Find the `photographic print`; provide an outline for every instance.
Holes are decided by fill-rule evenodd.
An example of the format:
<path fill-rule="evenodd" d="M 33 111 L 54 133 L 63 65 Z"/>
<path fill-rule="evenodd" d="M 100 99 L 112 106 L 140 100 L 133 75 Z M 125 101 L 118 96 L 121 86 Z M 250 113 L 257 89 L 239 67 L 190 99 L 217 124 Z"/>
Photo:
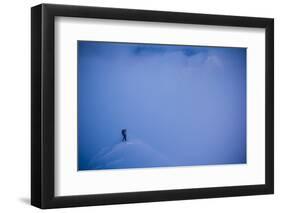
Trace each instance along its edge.
<path fill-rule="evenodd" d="M 246 164 L 246 48 L 150 44 L 87 41 L 78 41 L 78 170 L 94 170 L 140 168 L 188 166 L 228 164 Z"/>
<path fill-rule="evenodd" d="M 211 14 L 202 14 L 177 12 L 49 4 L 40 4 L 31 8 L 31 204 L 42 209 L 85 206 L 210 198 L 270 194 L 274 194 L 274 18 L 269 18 Z"/>

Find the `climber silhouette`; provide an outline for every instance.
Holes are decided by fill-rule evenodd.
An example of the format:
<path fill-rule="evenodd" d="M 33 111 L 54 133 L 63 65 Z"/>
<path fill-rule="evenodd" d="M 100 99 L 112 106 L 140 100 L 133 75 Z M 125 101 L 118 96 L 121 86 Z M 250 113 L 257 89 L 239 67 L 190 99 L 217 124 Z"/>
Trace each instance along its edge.
<path fill-rule="evenodd" d="M 122 129 L 121 133 L 123 137 L 122 140 L 123 143 L 125 141 L 126 143 L 127 139 L 127 130 L 126 129 Z"/>

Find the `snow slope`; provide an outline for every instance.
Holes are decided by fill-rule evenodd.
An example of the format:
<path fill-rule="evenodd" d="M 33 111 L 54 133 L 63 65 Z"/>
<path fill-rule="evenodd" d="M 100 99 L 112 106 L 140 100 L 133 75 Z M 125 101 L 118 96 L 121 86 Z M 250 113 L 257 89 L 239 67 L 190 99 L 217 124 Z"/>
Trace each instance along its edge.
<path fill-rule="evenodd" d="M 135 139 L 125 142 L 121 142 L 111 147 L 104 148 L 96 155 L 92 159 L 89 164 L 88 168 L 89 170 L 94 169 L 107 169 L 128 168 L 136 168 L 155 167 L 170 166 L 174 166 L 175 164 L 163 154 L 157 151 L 147 144 L 142 141 L 137 139 Z"/>

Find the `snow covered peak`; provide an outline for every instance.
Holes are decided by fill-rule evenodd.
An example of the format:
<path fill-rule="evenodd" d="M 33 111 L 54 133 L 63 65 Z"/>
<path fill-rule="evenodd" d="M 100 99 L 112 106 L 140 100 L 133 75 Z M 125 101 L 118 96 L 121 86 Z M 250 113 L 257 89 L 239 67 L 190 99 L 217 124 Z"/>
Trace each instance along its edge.
<path fill-rule="evenodd" d="M 126 142 L 121 142 L 111 147 L 107 147 L 100 151 L 97 155 L 93 157 L 89 165 L 89 169 L 108 169 L 129 168 L 135 168 L 156 167 L 169 166 L 173 166 L 173 164 L 168 158 L 158 151 L 154 149 L 149 145 L 138 139 L 133 139 Z"/>

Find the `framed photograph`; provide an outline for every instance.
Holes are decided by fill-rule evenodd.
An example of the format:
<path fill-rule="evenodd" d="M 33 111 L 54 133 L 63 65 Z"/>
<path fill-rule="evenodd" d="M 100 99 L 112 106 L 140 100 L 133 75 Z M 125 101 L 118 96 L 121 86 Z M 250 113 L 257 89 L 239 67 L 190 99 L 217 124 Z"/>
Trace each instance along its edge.
<path fill-rule="evenodd" d="M 273 149 L 274 131 L 274 20 L 270 18 L 245 17 L 141 10 L 119 9 L 95 7 L 42 4 L 31 8 L 32 82 L 31 204 L 40 208 L 53 208 L 190 199 L 267 194 L 272 194 L 274 190 L 274 153 Z"/>

